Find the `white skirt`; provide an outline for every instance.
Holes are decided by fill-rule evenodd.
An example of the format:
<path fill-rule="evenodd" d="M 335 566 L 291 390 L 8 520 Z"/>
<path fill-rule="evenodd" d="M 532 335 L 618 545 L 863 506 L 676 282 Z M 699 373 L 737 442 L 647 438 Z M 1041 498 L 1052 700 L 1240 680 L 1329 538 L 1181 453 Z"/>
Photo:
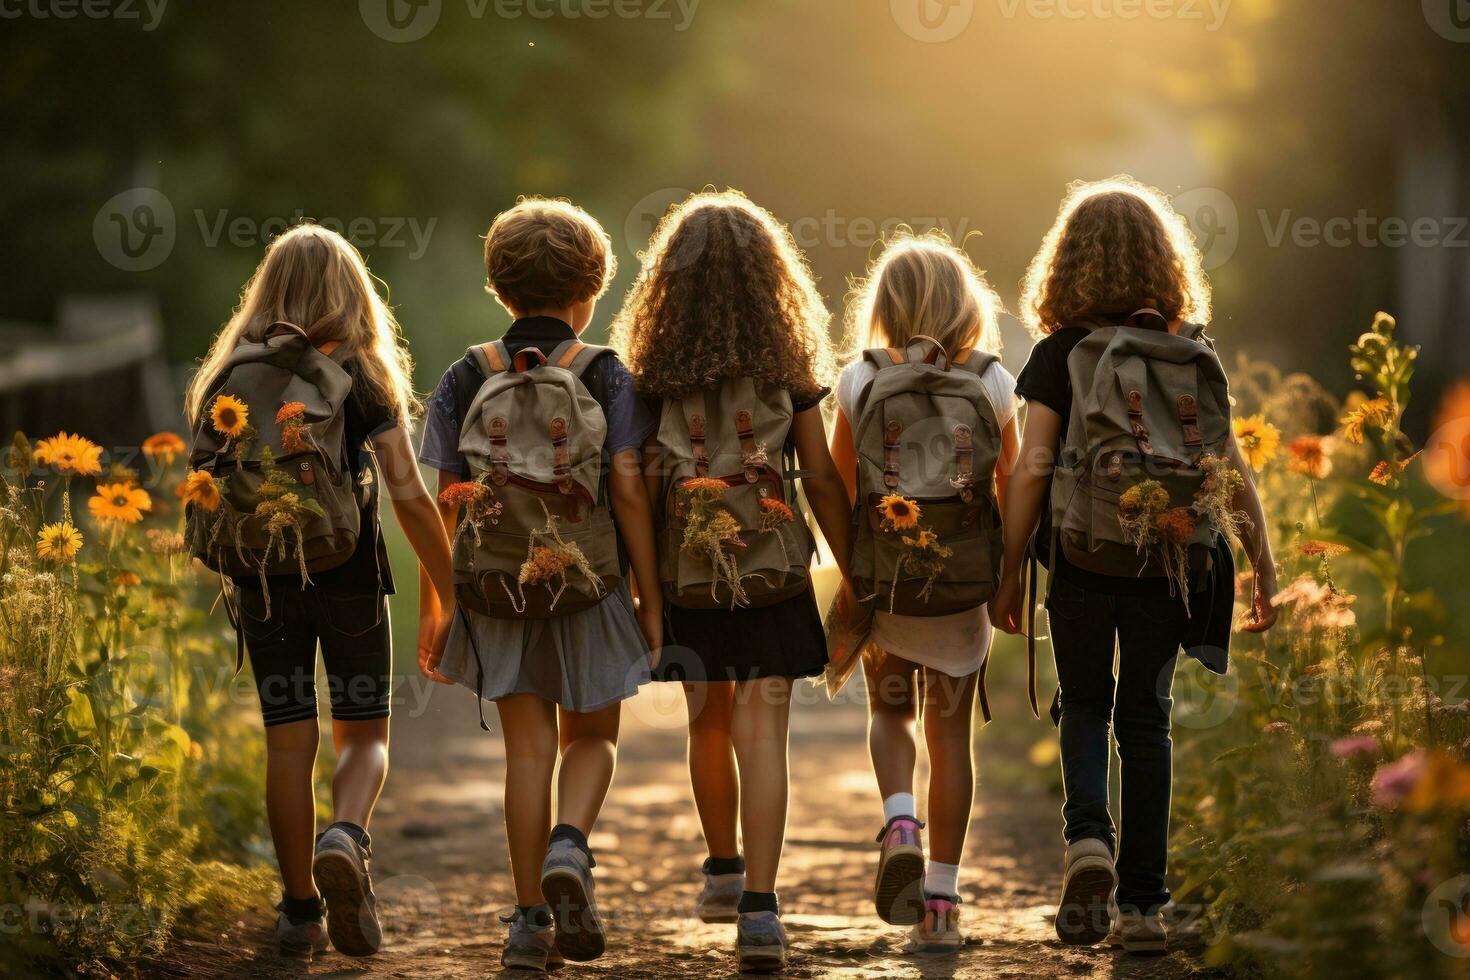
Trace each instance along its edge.
<path fill-rule="evenodd" d="M 978 671 L 990 649 L 993 632 L 986 606 L 975 609 L 937 617 L 918 617 L 891 614 L 880 610 L 874 614 L 873 641 L 886 653 L 953 677 L 963 677 Z"/>

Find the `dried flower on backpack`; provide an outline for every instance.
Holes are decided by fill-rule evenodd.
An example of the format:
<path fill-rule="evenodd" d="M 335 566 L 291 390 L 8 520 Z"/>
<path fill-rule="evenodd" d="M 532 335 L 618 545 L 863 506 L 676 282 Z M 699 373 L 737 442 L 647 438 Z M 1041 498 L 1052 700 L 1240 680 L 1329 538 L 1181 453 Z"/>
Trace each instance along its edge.
<path fill-rule="evenodd" d="M 54 467 L 62 475 L 96 476 L 101 474 L 101 447 L 80 435 L 72 435 L 62 432 L 52 438 L 37 440 L 34 457 L 35 464 Z"/>
<path fill-rule="evenodd" d="M 884 496 L 877 506 L 882 518 L 882 525 L 885 530 L 905 530 L 917 527 L 922 514 L 922 509 L 918 503 L 901 495 L 890 494 Z"/>
<path fill-rule="evenodd" d="M 222 496 L 218 481 L 207 471 L 190 470 L 176 489 L 176 493 L 186 505 L 196 506 L 205 511 L 213 512 L 221 508 Z"/>
<path fill-rule="evenodd" d="M 150 436 L 144 440 L 141 448 L 144 455 L 151 459 L 159 460 L 166 466 L 172 464 L 176 458 L 186 450 L 185 444 L 180 436 L 172 432 L 161 432 Z"/>
<path fill-rule="evenodd" d="M 1244 459 L 1253 470 L 1260 470 L 1276 455 L 1280 442 L 1280 431 L 1266 420 L 1265 415 L 1258 414 L 1236 419 L 1231 424 Z"/>
<path fill-rule="evenodd" d="M 219 434 L 228 438 L 239 438 L 246 432 L 249 415 L 249 410 L 247 405 L 233 396 L 221 394 L 214 399 L 210 409 L 210 417 L 212 426 Z"/>
<path fill-rule="evenodd" d="M 559 530 L 559 523 L 542 502 L 546 524 L 528 535 L 526 557 L 519 570 L 517 578 L 517 594 L 512 593 L 502 577 L 502 584 L 516 612 L 524 612 L 526 605 L 524 588 L 528 585 L 545 587 L 553 593 L 549 607 L 552 611 L 569 585 L 568 574 L 573 571 L 580 573 L 598 596 L 605 595 L 606 586 L 578 544 L 564 539 Z"/>
<path fill-rule="evenodd" d="M 685 521 L 681 547 L 690 556 L 709 560 L 713 572 L 710 585 L 712 598 L 717 597 L 721 583 L 730 589 L 732 607 L 745 605 L 748 601 L 738 564 L 732 552 L 745 547 L 740 523 L 721 502 L 728 487 L 725 481 L 706 477 L 697 477 L 682 482 L 676 493 L 676 508 Z"/>
<path fill-rule="evenodd" d="M 438 499 L 441 504 L 450 507 L 458 507 L 472 504 L 486 497 L 489 493 L 489 488 L 482 484 L 474 481 L 460 481 L 450 485 L 440 492 Z"/>
<path fill-rule="evenodd" d="M 126 483 L 97 485 L 95 494 L 87 503 L 93 518 L 103 523 L 134 525 L 141 521 L 144 513 L 152 509 L 152 499 L 145 490 Z"/>
<path fill-rule="evenodd" d="M 72 524 L 64 521 L 43 526 L 37 535 L 36 552 L 39 558 L 60 563 L 71 562 L 80 551 L 83 541 L 81 533 Z"/>
<path fill-rule="evenodd" d="M 773 530 L 794 520 L 794 512 L 785 502 L 773 497 L 761 497 L 758 503 L 761 513 L 761 520 L 760 529 L 766 531 Z"/>
<path fill-rule="evenodd" d="M 1237 540 L 1248 519 L 1245 513 L 1235 508 L 1235 497 L 1244 486 L 1244 477 L 1227 458 L 1205 453 L 1196 464 L 1205 474 L 1194 500 L 1192 508 L 1195 514 L 1231 540 Z"/>
<path fill-rule="evenodd" d="M 276 424 L 281 427 L 282 448 L 286 454 L 305 452 L 311 447 L 305 436 L 305 404 L 298 401 L 282 404 L 275 417 Z"/>

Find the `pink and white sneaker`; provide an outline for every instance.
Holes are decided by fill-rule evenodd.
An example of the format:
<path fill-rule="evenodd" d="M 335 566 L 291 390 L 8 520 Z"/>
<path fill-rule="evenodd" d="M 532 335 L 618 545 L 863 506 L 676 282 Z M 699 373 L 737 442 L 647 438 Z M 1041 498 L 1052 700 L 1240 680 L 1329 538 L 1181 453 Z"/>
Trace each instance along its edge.
<path fill-rule="evenodd" d="M 916 952 L 945 953 L 957 951 L 963 947 L 964 939 L 959 923 L 958 900 L 948 897 L 929 897 L 925 904 L 923 918 L 910 932 L 910 945 Z"/>
<path fill-rule="evenodd" d="M 925 902 L 922 888 L 925 866 L 921 836 L 922 824 L 912 817 L 900 816 L 889 821 L 877 838 L 881 845 L 880 858 L 875 885 L 875 905 L 877 913 L 885 922 L 898 925 L 915 925 L 924 918 Z"/>

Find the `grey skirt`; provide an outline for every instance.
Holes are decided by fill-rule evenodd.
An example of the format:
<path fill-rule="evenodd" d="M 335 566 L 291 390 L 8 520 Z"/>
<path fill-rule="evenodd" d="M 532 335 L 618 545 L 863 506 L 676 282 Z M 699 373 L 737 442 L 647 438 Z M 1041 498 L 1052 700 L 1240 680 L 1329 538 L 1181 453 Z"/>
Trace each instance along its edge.
<path fill-rule="evenodd" d="M 636 620 L 632 598 L 626 580 L 600 604 L 569 616 L 540 620 L 512 620 L 492 618 L 461 609 L 452 626 L 440 672 L 491 702 L 513 694 L 532 694 L 576 713 L 595 711 L 631 697 L 649 679 L 648 648 Z"/>

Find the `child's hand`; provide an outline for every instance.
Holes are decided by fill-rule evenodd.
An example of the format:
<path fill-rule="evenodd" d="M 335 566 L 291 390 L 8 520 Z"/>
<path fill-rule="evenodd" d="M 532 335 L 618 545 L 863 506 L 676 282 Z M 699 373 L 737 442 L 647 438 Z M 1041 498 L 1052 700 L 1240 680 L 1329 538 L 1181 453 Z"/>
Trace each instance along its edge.
<path fill-rule="evenodd" d="M 1257 573 L 1253 576 L 1251 608 L 1241 628 L 1248 633 L 1264 633 L 1272 627 L 1278 618 L 1279 612 L 1278 608 L 1272 604 L 1272 598 L 1277 592 L 1277 586 L 1274 567 Z"/>
<path fill-rule="evenodd" d="M 1022 633 L 1021 598 L 1022 589 L 1019 575 L 1003 577 L 999 588 L 986 607 L 992 624 L 996 629 L 1009 634 L 1016 635 Z"/>
<path fill-rule="evenodd" d="M 637 603 L 636 614 L 640 628 L 649 647 L 649 661 L 650 669 L 656 669 L 660 663 L 663 638 L 663 624 L 664 612 L 661 599 L 650 600 L 641 597 Z"/>
<path fill-rule="evenodd" d="M 437 683 L 449 685 L 454 682 L 441 674 L 439 669 L 445 650 L 452 617 L 444 616 L 439 618 L 421 617 L 417 644 L 418 666 L 423 676 Z"/>

